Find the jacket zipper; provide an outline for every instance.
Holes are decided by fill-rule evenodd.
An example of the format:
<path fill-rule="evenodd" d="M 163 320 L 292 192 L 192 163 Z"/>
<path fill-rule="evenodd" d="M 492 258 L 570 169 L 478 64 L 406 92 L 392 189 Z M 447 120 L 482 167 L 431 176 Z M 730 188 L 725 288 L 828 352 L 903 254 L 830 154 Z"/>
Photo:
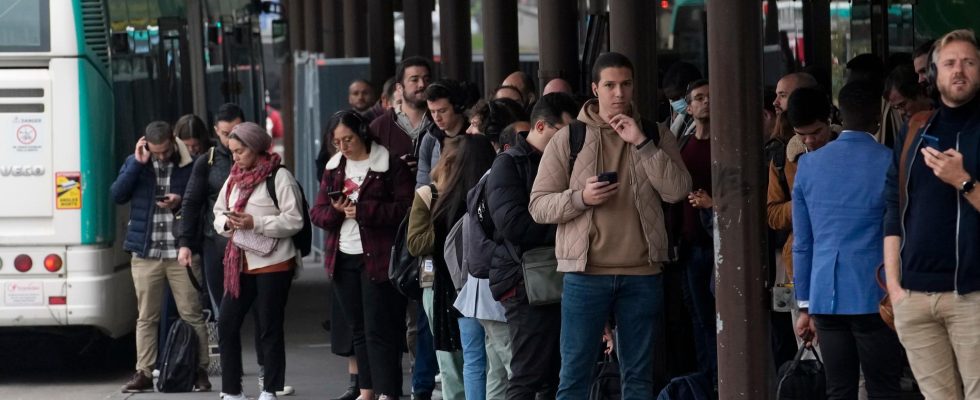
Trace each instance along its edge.
<path fill-rule="evenodd" d="M 959 247 L 960 243 L 960 236 L 961 202 L 959 191 L 957 190 L 956 194 L 957 208 L 957 213 L 955 250 L 956 262 L 954 272 L 954 292 L 957 296 L 959 294 L 958 285 L 958 279 L 960 263 L 960 251 Z M 960 138 L 961 132 L 957 132 L 956 143 L 956 150 L 960 151 Z"/>

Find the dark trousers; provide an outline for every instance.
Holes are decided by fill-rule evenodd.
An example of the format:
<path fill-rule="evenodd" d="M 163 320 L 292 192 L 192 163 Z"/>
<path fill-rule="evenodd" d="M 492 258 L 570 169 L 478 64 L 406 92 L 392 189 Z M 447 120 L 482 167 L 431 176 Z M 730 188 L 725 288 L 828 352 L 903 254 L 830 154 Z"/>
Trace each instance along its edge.
<path fill-rule="evenodd" d="M 375 283 L 368 278 L 361 255 L 349 255 L 338 252 L 333 277 L 336 290 L 336 301 L 340 302 L 353 337 L 354 350 L 358 365 L 358 382 L 361 389 L 373 389 L 377 395 L 383 394 L 396 397 L 401 395 L 402 379 L 401 360 L 405 331 L 406 299 L 397 292 L 389 281 Z"/>
<path fill-rule="evenodd" d="M 878 314 L 848 315 L 814 315 L 820 345 L 824 363 L 827 386 L 827 400 L 842 399 L 853 400 L 858 398 L 859 367 L 864 375 L 869 400 L 884 399 L 899 399 L 901 394 L 899 381 L 905 364 L 903 351 L 895 332 L 886 326 Z"/>
<path fill-rule="evenodd" d="M 412 387 L 413 393 L 420 394 L 430 393 L 434 391 L 435 387 L 435 377 L 439 372 L 437 360 L 434 345 L 434 338 L 431 332 L 422 302 L 420 300 L 417 304 L 417 330 L 415 348 L 415 360 L 412 372 Z"/>
<path fill-rule="evenodd" d="M 708 375 L 713 381 L 717 381 L 717 352 L 715 298 L 710 288 L 714 269 L 714 257 L 713 248 L 709 246 L 685 246 L 683 253 L 683 262 L 688 284 L 684 287 L 685 303 L 691 315 L 698 366 L 698 371 Z"/>
<path fill-rule="evenodd" d="M 224 237 L 214 238 L 205 237 L 203 242 L 202 251 L 203 275 L 204 273 L 207 288 L 216 316 L 220 316 L 220 307 L 224 292 L 223 280 L 224 274 L 223 257 L 227 241 Z"/>
<path fill-rule="evenodd" d="M 512 352 L 511 367 L 512 373 L 506 395 L 507 400 L 534 400 L 537 392 L 541 392 L 544 399 L 554 399 L 558 386 L 559 371 L 561 367 L 560 350 L 561 303 L 538 306 L 529 306 L 523 284 L 519 282 L 516 295 L 504 301 L 505 313 L 511 336 L 511 348 Z"/>
<path fill-rule="evenodd" d="M 219 349 L 221 354 L 222 374 L 222 391 L 231 394 L 242 394 L 242 382 L 241 327 L 246 315 L 254 303 L 257 323 L 254 331 L 260 345 L 257 350 L 264 362 L 263 374 L 265 391 L 271 392 L 282 391 L 284 384 L 285 363 L 284 330 L 285 308 L 293 276 L 293 271 L 286 271 L 252 275 L 240 273 L 240 294 L 237 299 L 228 294 L 223 298 L 219 318 Z"/>

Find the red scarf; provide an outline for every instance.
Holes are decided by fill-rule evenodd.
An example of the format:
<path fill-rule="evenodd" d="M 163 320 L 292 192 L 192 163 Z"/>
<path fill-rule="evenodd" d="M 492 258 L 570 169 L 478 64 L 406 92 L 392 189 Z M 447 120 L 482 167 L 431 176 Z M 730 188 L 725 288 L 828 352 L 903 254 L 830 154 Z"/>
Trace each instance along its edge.
<path fill-rule="evenodd" d="M 232 166 L 227 184 L 225 199 L 227 203 L 234 188 L 238 187 L 238 196 L 235 205 L 228 208 L 233 212 L 243 212 L 254 189 L 276 171 L 281 162 L 280 156 L 275 153 L 258 157 L 255 165 L 250 169 L 243 169 L 236 163 Z M 229 240 L 224 253 L 224 282 L 225 294 L 230 294 L 234 298 L 238 298 L 240 289 L 239 277 L 242 267 L 242 250 Z M 255 219 L 253 215 L 253 225 Z"/>

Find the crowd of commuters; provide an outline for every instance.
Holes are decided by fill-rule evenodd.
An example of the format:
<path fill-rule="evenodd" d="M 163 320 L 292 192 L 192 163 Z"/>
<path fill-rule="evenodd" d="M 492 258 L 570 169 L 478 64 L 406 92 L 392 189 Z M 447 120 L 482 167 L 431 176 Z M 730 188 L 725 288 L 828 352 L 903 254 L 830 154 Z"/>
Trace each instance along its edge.
<path fill-rule="evenodd" d="M 402 353 L 410 353 L 412 399 L 431 399 L 440 377 L 442 399 L 586 399 L 602 352 L 618 358 L 622 399 L 652 399 L 671 377 L 694 373 L 716 391 L 718 376 L 714 285 L 716 268 L 711 138 L 735 133 L 711 127 L 710 85 L 694 65 L 678 62 L 666 69 L 660 93 L 635 93 L 635 70 L 626 55 L 604 52 L 592 66 L 588 99 L 576 98 L 568 81 L 547 81 L 540 95 L 527 73 L 515 71 L 482 97 L 472 83 L 433 78 L 433 64 L 422 57 L 406 57 L 378 94 L 368 81 L 356 80 L 348 88 L 350 108 L 330 116 L 315 167 L 320 184 L 308 218 L 327 233 L 323 252 L 334 306 L 329 324 L 333 353 L 348 358 L 351 385 L 338 400 L 396 399 L 403 395 Z M 887 66 L 874 56 L 861 55 L 847 63 L 847 82 L 836 96 L 807 72 L 794 71 L 780 78 L 760 113 L 768 174 L 767 217 L 773 303 L 770 328 L 772 370 L 793 358 L 800 346 L 817 347 L 824 361 L 828 399 L 898 399 L 907 369 L 926 399 L 980 399 L 980 235 L 980 191 L 973 189 L 980 164 L 980 51 L 972 31 L 958 30 L 926 44 L 904 61 Z M 132 205 L 126 248 L 131 254 L 139 308 L 136 373 L 123 391 L 152 390 L 159 324 L 167 324 L 173 310 L 205 338 L 205 308 L 219 321 L 223 399 L 244 399 L 240 330 L 246 311 L 254 309 L 262 400 L 292 393 L 285 383 L 284 310 L 291 282 L 303 258 L 291 239 L 305 225 L 301 190 L 271 147 L 271 136 L 229 103 L 216 112 L 213 136 L 195 116 L 150 124 L 112 186 L 114 200 Z M 404 295 L 388 277 L 398 235 L 418 264 L 419 298 Z M 640 96 L 659 96 L 665 115 L 640 115 L 632 103 Z M 196 390 L 209 391 L 206 341 L 201 340 Z M 531 275 L 530 260 L 543 252 L 558 275 Z M 209 304 L 200 302 L 191 281 L 199 275 L 206 284 Z M 547 301 L 542 279 L 557 279 L 560 295 Z M 880 306 L 893 310 L 894 322 L 882 316 Z"/>

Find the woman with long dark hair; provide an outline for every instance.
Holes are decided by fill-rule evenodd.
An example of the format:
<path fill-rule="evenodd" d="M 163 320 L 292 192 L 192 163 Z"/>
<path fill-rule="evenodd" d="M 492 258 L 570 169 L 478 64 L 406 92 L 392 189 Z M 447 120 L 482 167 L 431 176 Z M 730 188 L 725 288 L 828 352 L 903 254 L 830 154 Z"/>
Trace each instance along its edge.
<path fill-rule="evenodd" d="M 464 135 L 446 140 L 442 155 L 432 173 L 433 183 L 417 189 L 409 221 L 407 244 L 412 255 L 425 258 L 423 271 L 432 271 L 434 275 L 432 287 L 423 289 L 423 304 L 433 332 L 438 363 L 443 376 L 443 399 L 452 400 L 465 398 L 462 381 L 463 362 L 461 352 L 462 344 L 458 319 L 461 315 L 453 306 L 456 294 L 443 254 L 446 237 L 452 227 L 465 213 L 467 192 L 476 184 L 492 164 L 495 154 L 493 146 L 488 138 L 482 135 Z"/>
<path fill-rule="evenodd" d="M 337 113 L 332 139 L 337 151 L 326 164 L 316 202 L 311 211 L 312 222 L 327 231 L 324 255 L 326 269 L 335 286 L 335 301 L 339 302 L 353 337 L 354 353 L 357 359 L 358 375 L 357 381 L 362 399 L 397 399 L 401 394 L 402 381 L 401 356 L 404 340 L 406 299 L 398 293 L 388 279 L 390 252 L 398 226 L 411 204 L 414 177 L 405 162 L 374 141 L 368 130 L 368 122 L 352 111 Z"/>

